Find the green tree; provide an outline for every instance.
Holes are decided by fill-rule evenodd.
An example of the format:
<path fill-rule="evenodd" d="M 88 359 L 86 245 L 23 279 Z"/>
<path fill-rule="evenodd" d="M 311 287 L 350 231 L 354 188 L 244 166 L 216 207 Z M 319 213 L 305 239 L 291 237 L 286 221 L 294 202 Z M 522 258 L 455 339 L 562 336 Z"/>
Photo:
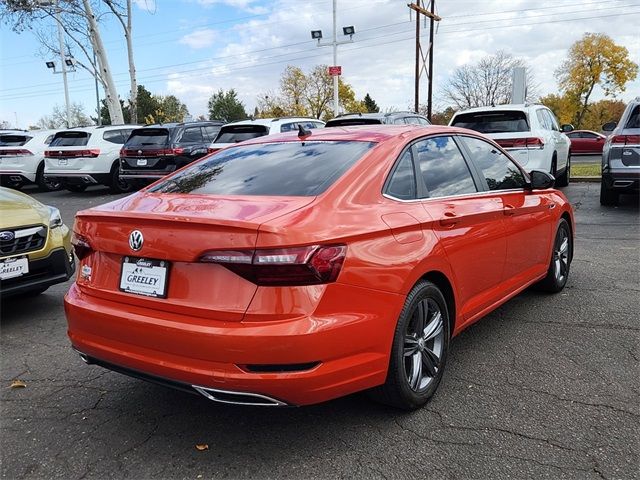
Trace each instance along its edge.
<path fill-rule="evenodd" d="M 208 102 L 209 120 L 221 119 L 230 122 L 247 118 L 247 114 L 244 106 L 242 102 L 238 100 L 236 91 L 232 89 L 226 92 L 221 89 L 219 91 L 211 96 Z"/>
<path fill-rule="evenodd" d="M 305 104 L 305 92 L 307 88 L 308 78 L 299 67 L 288 65 L 282 75 L 280 81 L 281 98 L 285 101 L 284 109 L 292 116 L 307 116 L 309 113 Z"/>
<path fill-rule="evenodd" d="M 561 91 L 575 106 L 574 124 L 577 128 L 581 127 L 589 106 L 589 99 L 596 86 L 601 86 L 605 96 L 613 96 L 625 90 L 626 83 L 635 79 L 638 73 L 638 65 L 629 59 L 629 53 L 627 48 L 615 44 L 611 38 L 605 34 L 599 33 L 586 33 L 582 38 L 573 44 L 566 59 L 555 72 Z"/>
<path fill-rule="evenodd" d="M 564 94 L 559 95 L 557 94 L 551 94 L 540 98 L 539 102 L 546 106 L 554 113 L 560 124 L 568 124 L 573 122 L 576 112 L 576 105 L 568 95 Z"/>
<path fill-rule="evenodd" d="M 160 95 L 155 95 L 151 98 L 157 103 L 157 107 L 155 111 L 144 118 L 146 124 L 177 122 L 182 122 L 189 113 L 188 108 L 178 98 L 173 95 L 162 96 Z"/>
<path fill-rule="evenodd" d="M 448 125 L 450 120 L 457 111 L 452 107 L 450 106 L 445 108 L 445 109 L 441 111 L 437 111 L 432 113 L 431 122 L 435 125 Z M 426 105 L 425 107 L 425 114 L 426 112 Z"/>
<path fill-rule="evenodd" d="M 377 104 L 373 98 L 367 92 L 363 100 L 366 107 L 366 111 L 370 113 L 378 113 L 380 110 Z"/>
<path fill-rule="evenodd" d="M 154 113 L 159 107 L 157 100 L 154 97 L 151 92 L 146 89 L 143 85 L 137 85 L 137 98 L 136 102 L 137 116 L 139 122 L 140 122 L 149 115 Z"/>

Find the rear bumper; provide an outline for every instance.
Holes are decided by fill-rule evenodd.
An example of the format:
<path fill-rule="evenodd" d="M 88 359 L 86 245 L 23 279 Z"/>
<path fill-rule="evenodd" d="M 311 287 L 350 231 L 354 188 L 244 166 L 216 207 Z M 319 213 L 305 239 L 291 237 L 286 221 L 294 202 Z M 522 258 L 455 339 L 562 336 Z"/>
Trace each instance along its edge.
<path fill-rule="evenodd" d="M 59 182 L 64 184 L 79 185 L 94 185 L 98 184 L 109 185 L 111 181 L 111 173 L 89 173 L 79 172 L 77 173 L 45 173 L 45 177 L 47 180 Z"/>
<path fill-rule="evenodd" d="M 640 192 L 640 168 L 621 169 L 610 169 L 602 173 L 602 181 L 608 189 L 617 191 L 621 193 L 636 193 Z"/>
<path fill-rule="evenodd" d="M 330 284 L 313 315 L 265 322 L 227 322 L 191 317 L 119 303 L 85 294 L 74 284 L 65 297 L 65 310 L 68 322 L 68 333 L 73 347 L 104 366 L 114 366 L 161 380 L 165 383 L 210 388 L 228 392 L 249 392 L 270 397 L 291 405 L 302 405 L 318 403 L 382 384 L 385 380 L 396 321 L 405 297 L 338 284 Z M 284 368 L 293 364 L 301 366 L 291 371 Z"/>
<path fill-rule="evenodd" d="M 0 284 L 0 288 L 3 298 L 26 293 L 67 281 L 73 274 L 75 270 L 75 264 L 72 253 L 67 251 L 63 248 L 59 248 L 51 252 L 47 257 L 29 261 L 29 273 L 20 277 L 4 280 Z"/>
<path fill-rule="evenodd" d="M 16 170 L 6 169 L 4 170 L 0 170 L 0 177 L 4 180 L 8 180 L 14 182 L 28 181 L 29 182 L 34 183 L 36 179 L 36 172 L 29 172 L 22 170 L 14 169 Z"/>

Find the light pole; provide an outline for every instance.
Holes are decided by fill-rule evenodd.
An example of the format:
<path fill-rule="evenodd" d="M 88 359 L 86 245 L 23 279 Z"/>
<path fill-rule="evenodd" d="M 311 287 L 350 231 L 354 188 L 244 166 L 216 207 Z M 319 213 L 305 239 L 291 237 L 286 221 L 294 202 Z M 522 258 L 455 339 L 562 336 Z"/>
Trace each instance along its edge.
<path fill-rule="evenodd" d="M 329 72 L 333 77 L 334 103 L 334 113 L 337 117 L 339 113 L 339 97 L 338 93 L 339 89 L 339 77 L 341 73 L 341 69 L 337 64 L 337 46 L 339 45 L 353 42 L 353 36 L 355 33 L 355 26 L 349 26 L 343 27 L 343 34 L 349 36 L 349 40 L 337 41 L 337 0 L 333 0 L 333 38 L 332 42 L 321 43 L 322 35 L 322 30 L 317 30 L 311 31 L 312 40 L 313 39 L 317 40 L 317 47 L 328 46 L 333 46 L 333 66 L 329 68 Z"/>

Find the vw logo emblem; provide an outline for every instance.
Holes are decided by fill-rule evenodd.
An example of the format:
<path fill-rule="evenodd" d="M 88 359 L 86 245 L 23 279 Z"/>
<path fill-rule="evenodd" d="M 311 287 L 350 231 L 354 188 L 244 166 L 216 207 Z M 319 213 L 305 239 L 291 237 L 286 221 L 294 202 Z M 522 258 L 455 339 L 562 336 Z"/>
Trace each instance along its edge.
<path fill-rule="evenodd" d="M 143 151 L 142 153 L 142 150 L 138 150 L 137 153 L 138 155 L 142 155 Z"/>
<path fill-rule="evenodd" d="M 0 241 L 10 241 L 14 239 L 15 237 L 14 233 L 11 231 L 4 231 L 0 232 Z"/>
<path fill-rule="evenodd" d="M 129 244 L 130 248 L 134 251 L 138 251 L 142 248 L 144 241 L 143 234 L 139 230 L 135 230 L 130 233 L 129 238 Z"/>

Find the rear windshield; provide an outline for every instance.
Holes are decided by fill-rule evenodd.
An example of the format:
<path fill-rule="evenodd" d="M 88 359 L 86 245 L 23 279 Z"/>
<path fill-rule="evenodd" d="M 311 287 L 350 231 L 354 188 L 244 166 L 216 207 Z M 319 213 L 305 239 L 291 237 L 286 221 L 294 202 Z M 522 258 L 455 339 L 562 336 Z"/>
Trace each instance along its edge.
<path fill-rule="evenodd" d="M 89 140 L 90 134 L 86 132 L 60 132 L 55 134 L 54 138 L 49 145 L 50 147 L 65 146 L 86 146 Z"/>
<path fill-rule="evenodd" d="M 235 126 L 223 127 L 220 131 L 214 143 L 236 143 L 266 135 L 269 133 L 268 127 L 263 125 L 239 125 Z"/>
<path fill-rule="evenodd" d="M 464 113 L 456 116 L 452 122 L 452 126 L 471 129 L 483 133 L 525 132 L 530 130 L 526 114 L 520 111 L 492 111 L 490 112 Z"/>
<path fill-rule="evenodd" d="M 25 135 L 8 135 L 0 135 L 0 146 L 22 146 L 29 141 L 33 137 Z"/>
<path fill-rule="evenodd" d="M 314 196 L 323 192 L 375 144 L 370 142 L 319 142 L 307 141 L 305 142 L 289 142 L 239 146 L 223 150 L 202 161 L 196 163 L 152 188 L 153 192 L 225 195 L 305 196 Z"/>
<path fill-rule="evenodd" d="M 126 147 L 152 146 L 165 145 L 169 143 L 169 129 L 145 128 L 143 129 L 137 129 L 132 132 L 130 137 L 126 142 Z"/>
<path fill-rule="evenodd" d="M 383 122 L 379 119 L 369 118 L 348 118 L 343 119 L 338 119 L 330 120 L 326 123 L 325 127 L 341 126 L 364 125 L 369 125 L 380 124 Z"/>
<path fill-rule="evenodd" d="M 640 128 L 640 104 L 634 107 L 624 128 Z"/>

